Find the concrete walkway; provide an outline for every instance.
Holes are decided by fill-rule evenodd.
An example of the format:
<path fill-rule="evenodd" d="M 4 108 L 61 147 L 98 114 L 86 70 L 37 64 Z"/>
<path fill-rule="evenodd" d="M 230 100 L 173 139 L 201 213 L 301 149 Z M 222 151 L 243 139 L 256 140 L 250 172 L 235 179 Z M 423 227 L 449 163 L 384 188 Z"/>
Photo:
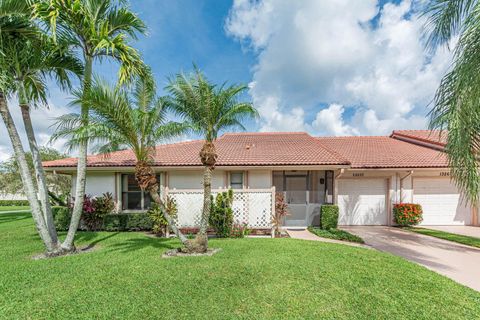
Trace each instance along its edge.
<path fill-rule="evenodd" d="M 443 231 L 445 232 L 474 237 L 480 238 L 480 227 L 468 226 L 420 226 L 420 227 L 428 229 Z"/>
<path fill-rule="evenodd" d="M 358 247 L 364 247 L 369 248 L 368 246 L 358 243 L 343 241 L 332 239 L 331 239 L 320 237 L 312 233 L 306 229 L 286 229 L 287 232 L 291 238 L 304 240 L 317 241 L 340 244 Z"/>
<path fill-rule="evenodd" d="M 391 253 L 417 263 L 448 277 L 464 285 L 474 289 L 480 292 L 480 249 L 470 247 L 452 242 L 394 228 L 388 227 L 357 226 L 355 227 L 342 227 L 342 229 L 362 237 L 365 243 L 379 250 Z"/>

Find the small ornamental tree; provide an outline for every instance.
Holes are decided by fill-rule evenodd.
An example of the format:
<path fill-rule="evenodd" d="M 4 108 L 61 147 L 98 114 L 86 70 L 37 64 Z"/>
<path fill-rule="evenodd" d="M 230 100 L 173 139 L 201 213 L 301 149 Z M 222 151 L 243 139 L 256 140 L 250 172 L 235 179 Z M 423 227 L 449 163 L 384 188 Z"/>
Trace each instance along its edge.
<path fill-rule="evenodd" d="M 275 210 L 274 214 L 272 218 L 272 224 L 274 229 L 275 235 L 280 235 L 280 229 L 283 224 L 285 218 L 288 214 L 288 206 L 285 200 L 284 195 L 285 194 L 278 192 L 280 193 L 276 193 L 275 200 Z"/>
<path fill-rule="evenodd" d="M 234 190 L 230 189 L 226 192 L 218 193 L 215 199 L 211 195 L 211 204 L 209 220 L 209 225 L 214 229 L 217 236 L 220 237 L 227 237 L 231 236 L 232 232 L 232 228 L 234 223 L 233 211 L 232 207 L 233 201 L 233 191 Z"/>
<path fill-rule="evenodd" d="M 168 221 L 165 217 L 163 213 L 162 209 L 157 203 L 153 203 L 151 208 L 149 209 L 147 213 L 153 222 L 152 231 L 155 235 L 169 237 L 169 230 L 170 230 Z M 167 197 L 165 203 L 165 209 L 174 222 L 175 224 L 176 222 L 178 210 L 175 201 L 171 197 Z"/>
<path fill-rule="evenodd" d="M 401 203 L 399 204 L 395 204 L 393 208 L 393 213 L 396 223 L 401 226 L 410 226 L 417 225 L 424 220 L 422 216 L 423 213 L 421 205 L 417 204 L 405 203 Z"/>

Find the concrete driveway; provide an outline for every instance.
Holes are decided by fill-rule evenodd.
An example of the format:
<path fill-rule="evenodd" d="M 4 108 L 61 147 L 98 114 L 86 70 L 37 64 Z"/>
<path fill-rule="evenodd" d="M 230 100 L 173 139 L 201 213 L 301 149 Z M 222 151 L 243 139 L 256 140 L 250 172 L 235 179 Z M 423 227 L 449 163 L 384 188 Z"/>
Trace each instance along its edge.
<path fill-rule="evenodd" d="M 394 254 L 415 262 L 450 278 L 464 285 L 474 289 L 480 292 L 480 249 L 473 248 L 452 242 L 401 230 L 397 228 L 370 226 L 341 227 L 341 228 L 363 238 L 366 244 L 371 246 L 376 249 Z"/>
<path fill-rule="evenodd" d="M 470 226 L 419 226 L 424 228 L 442 231 L 467 236 L 480 238 L 480 227 Z"/>

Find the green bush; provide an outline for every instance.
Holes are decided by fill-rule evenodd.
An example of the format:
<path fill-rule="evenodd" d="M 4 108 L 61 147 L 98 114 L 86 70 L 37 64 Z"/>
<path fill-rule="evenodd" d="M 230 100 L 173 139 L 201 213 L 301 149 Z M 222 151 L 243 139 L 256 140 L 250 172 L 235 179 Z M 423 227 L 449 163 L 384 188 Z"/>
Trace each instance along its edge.
<path fill-rule="evenodd" d="M 334 229 L 336 229 L 338 224 L 339 209 L 337 205 L 322 205 L 321 207 L 320 220 L 321 224 L 321 228 L 325 230 Z"/>
<path fill-rule="evenodd" d="M 127 222 L 127 230 L 130 231 L 142 231 L 151 230 L 153 226 L 153 222 L 152 220 L 147 213 L 136 213 L 132 214 L 127 214 L 128 217 Z"/>
<path fill-rule="evenodd" d="M 0 206 L 29 206 L 29 202 L 26 200 L 0 200 Z"/>
<path fill-rule="evenodd" d="M 110 214 L 105 216 L 103 226 L 104 231 L 135 231 L 152 230 L 153 222 L 147 213 L 123 213 L 121 214 Z"/>
<path fill-rule="evenodd" d="M 67 231 L 69 227 L 71 218 L 71 209 L 67 207 L 63 207 L 55 206 L 57 207 L 52 207 L 52 212 L 54 219 L 54 223 L 57 230 L 58 231 Z"/>
<path fill-rule="evenodd" d="M 395 204 L 393 208 L 393 213 L 396 223 L 401 226 L 411 226 L 419 224 L 423 219 L 423 213 L 421 205 L 417 204 L 405 203 L 401 203 L 399 204 Z"/>
<path fill-rule="evenodd" d="M 155 203 L 153 203 L 151 208 L 149 209 L 147 213 L 153 223 L 152 230 L 154 234 L 166 236 L 168 232 L 168 228 L 169 224 L 159 206 Z M 178 211 L 175 201 L 171 197 L 167 197 L 165 205 L 167 212 L 173 220 L 176 220 Z"/>
<path fill-rule="evenodd" d="M 94 231 L 101 230 L 103 226 L 104 217 L 108 214 L 110 214 L 114 211 L 115 205 L 112 194 L 107 192 L 107 193 L 102 194 L 102 196 L 91 199 L 92 198 L 85 196 L 84 209 L 82 213 L 82 219 L 83 223 L 87 230 Z"/>
<path fill-rule="evenodd" d="M 226 192 L 218 193 L 215 199 L 211 195 L 212 202 L 210 214 L 209 219 L 209 225 L 214 229 L 217 236 L 220 237 L 228 237 L 232 235 L 233 219 L 233 211 L 232 207 L 233 199 L 233 191 L 234 190 L 230 189 Z"/>

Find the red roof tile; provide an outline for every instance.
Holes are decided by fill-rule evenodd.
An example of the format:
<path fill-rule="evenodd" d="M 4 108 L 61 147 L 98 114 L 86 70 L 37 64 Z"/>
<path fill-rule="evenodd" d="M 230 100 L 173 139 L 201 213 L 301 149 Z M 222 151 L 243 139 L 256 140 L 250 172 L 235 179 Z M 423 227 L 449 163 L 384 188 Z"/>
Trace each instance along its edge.
<path fill-rule="evenodd" d="M 342 156 L 351 162 L 351 168 L 426 168 L 447 167 L 448 165 L 446 157 L 444 153 L 440 151 L 399 140 L 384 136 L 365 136 L 363 137 L 355 136 L 349 137 L 321 137 L 317 139 L 329 149 L 334 150 Z"/>
<path fill-rule="evenodd" d="M 246 133 L 226 134 L 219 138 L 215 143 L 219 157 L 217 162 L 217 166 L 239 166 L 246 165 L 250 166 L 289 165 L 348 165 L 349 163 L 346 159 L 322 145 L 317 139 L 305 133 L 293 132 L 289 133 Z M 201 166 L 198 155 L 204 140 L 195 141 L 185 142 L 157 146 L 154 162 L 155 166 Z M 111 153 L 107 155 L 94 155 L 88 157 L 88 167 L 110 167 L 135 166 L 134 154 L 129 150 Z M 44 162 L 44 167 L 71 167 L 76 166 L 76 157 L 67 159 Z"/>
<path fill-rule="evenodd" d="M 392 138 L 394 138 L 415 143 L 431 145 L 432 147 L 436 147 L 441 150 L 446 146 L 448 133 L 447 131 L 433 130 L 394 130 L 391 135 Z"/>

